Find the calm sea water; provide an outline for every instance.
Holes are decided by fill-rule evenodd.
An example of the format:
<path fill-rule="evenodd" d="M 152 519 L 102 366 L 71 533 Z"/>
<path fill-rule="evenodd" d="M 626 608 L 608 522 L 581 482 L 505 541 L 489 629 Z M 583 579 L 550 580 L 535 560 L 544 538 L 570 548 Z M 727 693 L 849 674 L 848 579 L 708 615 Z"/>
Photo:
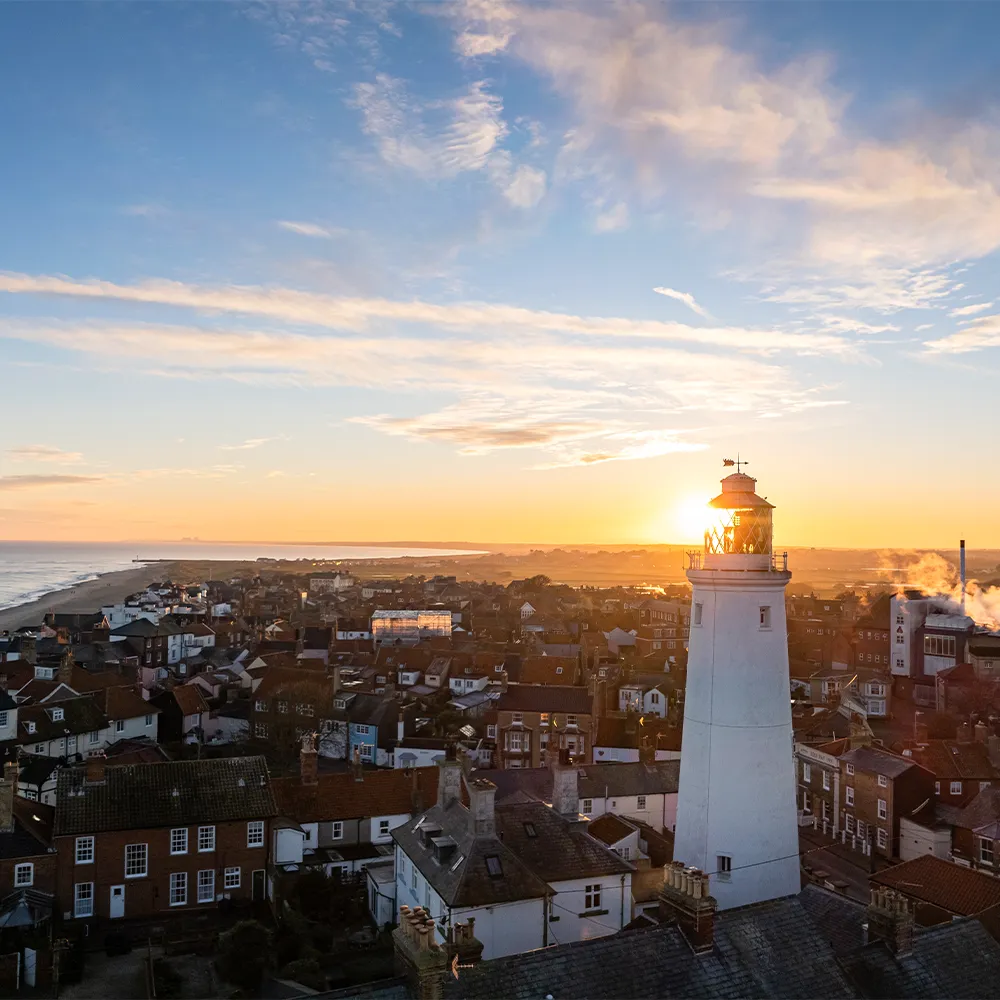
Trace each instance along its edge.
<path fill-rule="evenodd" d="M 42 595 L 92 579 L 102 573 L 134 568 L 133 559 L 185 559 L 252 560 L 259 558 L 294 559 L 363 559 L 470 554 L 461 550 L 348 546 L 187 543 L 144 543 L 136 544 L 0 542 L 0 610 L 38 599 Z"/>

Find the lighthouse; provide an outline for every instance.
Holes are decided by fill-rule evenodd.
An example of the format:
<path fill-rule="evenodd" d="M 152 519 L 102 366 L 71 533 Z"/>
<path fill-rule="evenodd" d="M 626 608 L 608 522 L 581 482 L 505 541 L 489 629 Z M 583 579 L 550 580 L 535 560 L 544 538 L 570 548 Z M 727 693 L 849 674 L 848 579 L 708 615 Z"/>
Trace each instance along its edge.
<path fill-rule="evenodd" d="M 722 910 L 799 892 L 800 882 L 785 602 L 785 589 L 790 577 L 786 555 L 775 555 L 772 543 L 772 505 L 756 493 L 756 480 L 741 470 L 722 479 L 722 492 L 710 502 L 711 526 L 705 533 L 703 552 L 689 552 L 687 576 L 693 587 L 674 858 L 709 874 L 711 891 Z"/>

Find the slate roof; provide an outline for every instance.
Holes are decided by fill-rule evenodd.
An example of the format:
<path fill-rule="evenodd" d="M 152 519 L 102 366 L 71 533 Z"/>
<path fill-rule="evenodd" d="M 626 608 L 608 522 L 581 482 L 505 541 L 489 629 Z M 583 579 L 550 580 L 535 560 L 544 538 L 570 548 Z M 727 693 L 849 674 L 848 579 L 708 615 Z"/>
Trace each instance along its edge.
<path fill-rule="evenodd" d="M 52 807 L 36 802 L 31 802 L 19 796 L 13 802 L 14 821 L 13 830 L 9 832 L 0 832 L 0 859 L 9 860 L 33 857 L 46 854 L 51 843 Z"/>
<path fill-rule="evenodd" d="M 909 758 L 898 756 L 883 749 L 865 746 L 856 748 L 843 754 L 840 759 L 844 762 L 853 764 L 856 769 L 884 775 L 888 778 L 895 779 L 914 766 L 914 761 Z"/>
<path fill-rule="evenodd" d="M 172 689 L 173 696 L 184 716 L 199 715 L 208 711 L 208 705 L 197 685 L 185 684 Z"/>
<path fill-rule="evenodd" d="M 926 902 L 958 915 L 974 915 L 1000 903 L 1000 880 L 980 872 L 928 855 L 922 855 L 912 860 L 899 864 L 870 876 L 870 882 L 895 889 L 910 898 Z"/>
<path fill-rule="evenodd" d="M 954 818 L 953 825 L 988 835 L 993 839 L 1000 839 L 1000 789 L 991 786 L 981 790 Z"/>
<path fill-rule="evenodd" d="M 152 763 L 106 767 L 104 782 L 86 783 L 86 767 L 62 769 L 58 777 L 54 836 L 89 834 L 113 830 L 140 829 L 266 818 L 275 815 L 277 811 L 265 759 L 258 756 Z"/>
<path fill-rule="evenodd" d="M 521 685 L 511 684 L 498 701 L 496 706 L 498 711 L 517 711 L 563 713 L 581 715 L 590 715 L 593 707 L 591 695 L 585 687 L 554 685 Z"/>
<path fill-rule="evenodd" d="M 376 769 L 363 771 L 359 782 L 351 772 L 320 773 L 316 786 L 303 786 L 299 776 L 273 778 L 271 784 L 279 814 L 303 823 L 370 818 L 374 816 L 400 815 L 418 812 L 435 804 L 437 796 L 438 768 L 424 767 L 408 771 L 400 769 Z"/>
<path fill-rule="evenodd" d="M 990 762 L 987 745 L 979 742 L 960 742 L 953 740 L 930 740 L 914 749 L 914 759 L 933 772 L 940 781 L 963 780 L 990 780 L 1000 777 L 1000 771 Z"/>
<path fill-rule="evenodd" d="M 635 866 L 623 860 L 606 845 L 586 832 L 586 824 L 562 816 L 542 802 L 506 803 L 495 809 L 496 828 L 502 842 L 533 872 L 547 882 L 587 877 L 618 876 L 635 871 Z"/>
<path fill-rule="evenodd" d="M 675 924 L 658 926 L 479 963 L 473 968 L 460 970 L 458 980 L 445 980 L 445 998 L 523 998 L 533 1000 L 544 997 L 630 998 L 801 997 L 852 997 L 856 995 L 840 968 L 832 948 L 818 932 L 797 896 L 718 913 L 715 924 L 715 948 L 711 953 L 695 956 Z"/>
<path fill-rule="evenodd" d="M 108 719 L 91 697 L 84 695 L 45 705 L 21 705 L 18 712 L 18 739 L 26 744 L 61 738 L 68 735 L 77 735 L 103 729 L 108 726 Z M 63 709 L 64 716 L 62 720 L 53 720 L 50 713 L 56 708 Z M 35 730 L 32 734 L 28 730 L 28 722 L 35 723 Z"/>
<path fill-rule="evenodd" d="M 626 797 L 639 795 L 672 794 L 678 791 L 680 761 L 662 761 L 650 764 L 640 762 L 580 765 L 578 769 L 578 793 L 581 798 Z M 521 769 L 493 770 L 483 773 L 497 785 L 496 802 L 500 802 L 518 793 L 543 801 L 550 801 L 552 790 L 552 775 L 548 767 Z"/>
<path fill-rule="evenodd" d="M 392 835 L 393 839 L 448 906 L 486 906 L 543 897 L 549 892 L 548 886 L 520 861 L 516 854 L 495 836 L 475 837 L 472 832 L 468 809 L 456 802 L 450 802 L 446 808 L 436 804 L 419 818 L 394 829 Z M 435 859 L 433 850 L 423 846 L 417 824 L 432 825 L 441 829 L 443 836 L 449 836 L 458 844 L 453 857 L 441 865 Z M 486 861 L 487 857 L 498 858 L 501 874 L 495 877 L 488 872 Z"/>

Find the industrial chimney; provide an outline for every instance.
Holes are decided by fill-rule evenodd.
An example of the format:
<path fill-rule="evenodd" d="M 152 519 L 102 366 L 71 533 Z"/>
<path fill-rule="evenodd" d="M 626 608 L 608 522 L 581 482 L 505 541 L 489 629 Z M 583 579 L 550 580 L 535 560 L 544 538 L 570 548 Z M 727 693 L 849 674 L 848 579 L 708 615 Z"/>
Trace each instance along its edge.
<path fill-rule="evenodd" d="M 966 594 L 966 550 L 965 541 L 963 538 L 960 542 L 960 585 L 961 589 L 960 608 L 960 613 L 964 616 L 965 612 Z"/>

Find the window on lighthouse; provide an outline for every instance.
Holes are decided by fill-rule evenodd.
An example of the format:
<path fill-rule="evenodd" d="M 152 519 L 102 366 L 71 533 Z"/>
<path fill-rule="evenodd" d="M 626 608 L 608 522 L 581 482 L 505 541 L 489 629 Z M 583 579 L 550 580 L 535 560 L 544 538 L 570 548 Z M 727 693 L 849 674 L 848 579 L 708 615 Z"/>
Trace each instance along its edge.
<path fill-rule="evenodd" d="M 761 629 L 771 629 L 771 608 L 768 606 L 761 606 L 759 609 L 759 623 Z"/>
<path fill-rule="evenodd" d="M 731 856 L 723 855 L 717 855 L 717 875 L 720 881 L 728 881 L 731 879 L 732 865 L 732 860 Z"/>
<path fill-rule="evenodd" d="M 694 606 L 694 619 L 693 624 L 696 626 L 702 626 L 702 621 L 703 605 L 697 602 Z"/>

